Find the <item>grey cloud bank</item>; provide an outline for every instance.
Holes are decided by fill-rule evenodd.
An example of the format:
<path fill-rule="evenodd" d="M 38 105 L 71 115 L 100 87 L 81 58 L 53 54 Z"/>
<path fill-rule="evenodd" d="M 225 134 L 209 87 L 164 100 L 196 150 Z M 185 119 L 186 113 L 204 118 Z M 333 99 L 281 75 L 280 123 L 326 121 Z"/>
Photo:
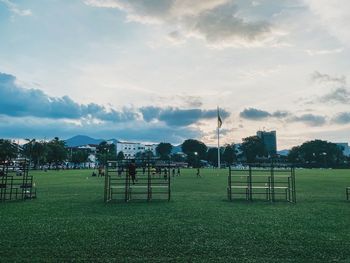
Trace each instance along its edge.
<path fill-rule="evenodd" d="M 0 73 L 0 95 L 1 99 L 0 108 L 0 114 L 17 117 L 26 116 L 60 119 L 66 118 L 67 119 L 94 118 L 106 121 L 121 121 L 134 120 L 137 115 L 126 110 L 119 112 L 112 109 L 108 110 L 103 106 L 92 103 L 85 105 L 74 102 L 70 97 L 66 96 L 59 98 L 49 96 L 39 89 L 26 89 L 21 87 L 16 84 L 16 78 L 13 76 L 8 74 Z"/>
<path fill-rule="evenodd" d="M 350 124 L 350 112 L 342 112 L 344 113 L 340 113 L 335 116 L 332 120 L 334 123 L 341 124 Z"/>
<path fill-rule="evenodd" d="M 175 108 L 170 107 L 166 108 L 153 107 L 149 107 L 144 107 L 140 109 L 144 118 L 144 120 L 148 121 L 157 120 L 165 122 L 168 126 L 187 126 L 195 123 L 201 120 L 206 119 L 213 119 L 217 117 L 217 110 L 212 110 L 190 109 L 184 109 L 186 110 Z M 227 118 L 230 114 L 225 110 L 220 110 L 220 115 L 223 119 Z"/>
<path fill-rule="evenodd" d="M 330 82 L 337 83 L 342 85 L 346 85 L 346 78 L 345 76 L 335 77 L 328 74 L 320 73 L 319 71 L 315 71 L 312 75 L 311 78 L 313 81 L 318 82 L 324 82 L 328 83 Z"/>
<path fill-rule="evenodd" d="M 274 118 L 283 120 L 287 122 L 301 122 L 309 126 L 321 126 L 325 124 L 327 120 L 328 119 L 324 116 L 311 114 L 304 114 L 300 116 L 296 116 L 288 112 L 284 111 L 276 111 L 271 113 L 267 111 L 262 110 L 253 108 L 247 108 L 249 109 L 244 109 L 240 114 L 241 118 L 249 120 L 258 121 L 264 120 L 270 118 Z"/>
<path fill-rule="evenodd" d="M 198 138 L 201 134 L 200 130 L 188 127 L 189 126 L 203 120 L 213 119 L 217 118 L 217 110 L 189 109 L 181 109 L 173 107 L 162 108 L 149 106 L 138 109 L 123 109 L 121 112 L 114 109 L 107 109 L 103 106 L 93 103 L 85 105 L 77 103 L 67 96 L 59 98 L 49 96 L 39 89 L 28 89 L 21 87 L 16 83 L 16 79 L 13 75 L 0 73 L 0 97 L 2 98 L 0 102 L 0 136 L 13 138 L 26 137 L 37 137 L 64 136 L 66 137 L 78 134 L 88 134 L 92 136 L 113 137 L 117 136 L 121 139 L 151 141 L 157 141 L 162 138 L 169 141 L 178 143 L 184 138 L 191 137 Z M 225 110 L 221 110 L 220 114 L 223 119 L 227 118 L 230 114 Z"/>
<path fill-rule="evenodd" d="M 296 122 L 301 122 L 306 124 L 310 126 L 321 126 L 325 124 L 327 119 L 326 118 L 325 116 L 310 114 L 302 114 L 304 115 L 292 117 L 290 120 Z"/>
<path fill-rule="evenodd" d="M 107 109 L 103 106 L 93 103 L 85 105 L 77 103 L 67 96 L 59 98 L 49 96 L 39 89 L 27 89 L 20 87 L 16 84 L 16 78 L 8 74 L 0 73 L 0 96 L 2 99 L 0 105 L 0 114 L 16 117 L 27 117 L 29 116 L 42 118 L 61 119 L 80 119 L 85 118 L 118 123 L 123 122 L 137 121 L 141 114 L 146 122 L 157 120 L 161 121 L 171 126 L 187 126 L 195 123 L 203 119 L 215 119 L 217 115 L 217 110 L 187 109 L 181 109 L 170 107 L 164 108 L 148 106 L 139 110 L 124 108 L 121 112 L 114 109 Z M 221 114 L 224 119 L 230 115 L 227 111 L 222 110 Z"/>
<path fill-rule="evenodd" d="M 248 109 L 244 109 L 240 114 L 240 117 L 244 119 L 255 120 L 260 120 L 265 119 L 270 117 L 279 118 L 284 118 L 288 116 L 290 114 L 286 111 L 276 111 L 272 113 L 263 110 L 252 108 L 246 108 Z"/>

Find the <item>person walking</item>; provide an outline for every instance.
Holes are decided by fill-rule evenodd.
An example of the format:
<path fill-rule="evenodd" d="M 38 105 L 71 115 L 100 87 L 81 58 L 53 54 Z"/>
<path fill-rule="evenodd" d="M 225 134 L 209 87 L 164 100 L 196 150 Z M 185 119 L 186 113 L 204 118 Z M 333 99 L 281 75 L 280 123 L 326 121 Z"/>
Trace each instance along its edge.
<path fill-rule="evenodd" d="M 201 177 L 200 172 L 200 168 L 197 168 L 197 175 L 196 173 L 198 179 L 199 176 L 200 177 Z"/>
<path fill-rule="evenodd" d="M 132 159 L 128 166 L 128 173 L 132 180 L 132 182 L 134 185 L 136 180 L 137 182 L 136 175 L 136 166 L 134 158 L 133 161 Z"/>

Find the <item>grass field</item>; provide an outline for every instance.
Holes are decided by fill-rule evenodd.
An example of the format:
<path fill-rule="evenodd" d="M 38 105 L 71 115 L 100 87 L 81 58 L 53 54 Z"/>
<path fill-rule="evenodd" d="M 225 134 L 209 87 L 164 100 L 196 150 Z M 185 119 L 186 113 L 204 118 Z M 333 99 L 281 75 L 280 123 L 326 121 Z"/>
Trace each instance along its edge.
<path fill-rule="evenodd" d="M 264 201 L 246 202 L 228 202 L 226 194 L 227 171 L 222 170 L 219 176 L 212 170 L 202 170 L 202 178 L 196 178 L 194 169 L 183 171 L 182 175 L 174 179 L 172 186 L 172 201 L 138 202 L 111 204 L 103 204 L 103 187 L 104 179 L 90 177 L 91 170 L 33 172 L 38 190 L 38 196 L 36 200 L 0 204 L 0 262 L 350 262 L 350 202 L 345 202 L 345 187 L 350 185 L 350 170 L 298 170 L 296 179 L 297 193 L 297 205 L 281 202 L 272 204 Z"/>

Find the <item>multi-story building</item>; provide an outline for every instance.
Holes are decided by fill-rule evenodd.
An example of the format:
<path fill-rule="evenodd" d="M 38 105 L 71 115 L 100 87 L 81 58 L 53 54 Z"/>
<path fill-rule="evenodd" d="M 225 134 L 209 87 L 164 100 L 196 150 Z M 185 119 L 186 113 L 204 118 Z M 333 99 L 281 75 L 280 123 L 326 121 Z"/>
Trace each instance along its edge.
<path fill-rule="evenodd" d="M 264 144 L 266 150 L 269 156 L 271 156 L 276 155 L 277 151 L 277 142 L 276 131 L 269 131 L 271 132 L 263 131 L 258 131 L 257 134 L 258 137 L 261 138 Z"/>
<path fill-rule="evenodd" d="M 156 149 L 157 145 L 155 144 L 146 144 L 131 142 L 117 142 L 116 147 L 116 151 L 118 155 L 119 152 L 123 152 L 125 159 L 131 159 L 135 158 L 137 153 L 143 153 L 149 151 L 150 151 L 154 154 L 152 155 L 156 155 Z"/>
<path fill-rule="evenodd" d="M 337 146 L 342 149 L 344 155 L 348 157 L 350 156 L 350 148 L 348 143 L 336 143 Z"/>
<path fill-rule="evenodd" d="M 153 153 L 153 155 L 156 155 L 156 150 L 157 144 L 145 144 L 144 147 L 145 147 L 145 151 L 147 152 L 149 151 Z"/>

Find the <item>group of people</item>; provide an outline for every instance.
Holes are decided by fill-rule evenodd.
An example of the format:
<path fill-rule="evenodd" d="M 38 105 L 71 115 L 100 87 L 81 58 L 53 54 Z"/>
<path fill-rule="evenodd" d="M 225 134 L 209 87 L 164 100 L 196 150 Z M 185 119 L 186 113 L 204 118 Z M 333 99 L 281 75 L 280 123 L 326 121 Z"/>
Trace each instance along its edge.
<path fill-rule="evenodd" d="M 164 175 L 164 179 L 167 179 L 168 175 L 170 176 L 170 172 L 173 177 L 181 175 L 181 171 L 179 167 L 175 168 L 175 167 L 170 168 L 168 167 L 164 167 L 164 168 L 157 166 L 155 166 L 150 169 L 151 174 L 153 175 L 157 175 L 161 176 L 162 174 Z M 126 169 L 128 174 L 132 180 L 134 184 L 137 180 L 137 176 L 136 178 L 137 172 L 137 168 L 135 160 L 133 158 L 126 167 L 123 166 L 118 167 L 117 174 L 118 172 L 118 176 L 121 176 L 125 170 L 125 167 Z M 98 174 L 95 173 L 95 170 L 92 174 L 92 176 L 105 176 L 105 172 L 104 165 L 103 167 L 102 165 L 98 167 Z M 147 167 L 143 165 L 142 169 L 142 173 L 144 176 L 147 172 Z"/>
<path fill-rule="evenodd" d="M 134 185 L 136 180 L 137 182 L 136 173 L 137 175 L 136 167 L 137 169 L 136 165 L 135 160 L 131 160 L 131 161 L 128 165 L 128 170 L 127 168 L 128 174 L 131 178 Z M 154 175 L 159 174 L 157 175 L 162 175 L 163 172 L 164 176 L 164 179 L 167 179 L 169 173 L 169 177 L 170 175 L 170 168 L 165 167 L 163 171 L 162 172 L 162 167 L 152 167 L 151 170 L 151 174 Z M 178 176 L 182 175 L 181 174 L 180 168 L 178 166 L 177 171 L 174 167 L 171 169 L 172 175 L 173 177 Z M 142 171 L 143 175 L 147 174 L 146 173 L 146 168 L 147 167 L 143 166 Z"/>

